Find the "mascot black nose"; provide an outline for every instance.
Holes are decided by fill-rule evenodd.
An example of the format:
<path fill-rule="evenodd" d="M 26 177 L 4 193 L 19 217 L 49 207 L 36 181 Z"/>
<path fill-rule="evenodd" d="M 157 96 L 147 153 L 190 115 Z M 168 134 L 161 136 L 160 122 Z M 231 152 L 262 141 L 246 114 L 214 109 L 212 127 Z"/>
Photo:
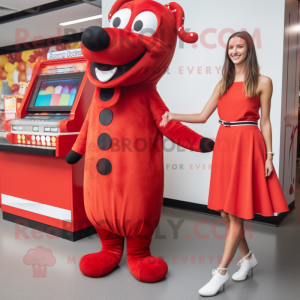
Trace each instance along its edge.
<path fill-rule="evenodd" d="M 95 26 L 91 26 L 91 27 L 86 28 L 82 35 L 82 42 L 85 47 L 89 50 L 94 52 L 101 51 L 105 49 L 109 46 L 110 42 L 110 37 L 107 31 L 101 27 Z"/>

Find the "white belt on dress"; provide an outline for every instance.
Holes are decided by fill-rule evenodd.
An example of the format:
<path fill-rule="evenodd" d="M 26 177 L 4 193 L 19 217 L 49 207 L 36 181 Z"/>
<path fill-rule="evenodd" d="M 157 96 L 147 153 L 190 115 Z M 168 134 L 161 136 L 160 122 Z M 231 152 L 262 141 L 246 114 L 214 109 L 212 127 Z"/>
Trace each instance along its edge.
<path fill-rule="evenodd" d="M 250 125 L 254 125 L 257 126 L 258 124 L 258 122 L 250 121 L 240 121 L 232 122 L 228 122 L 221 120 L 219 120 L 219 123 L 225 126 L 225 127 L 236 126 Z"/>

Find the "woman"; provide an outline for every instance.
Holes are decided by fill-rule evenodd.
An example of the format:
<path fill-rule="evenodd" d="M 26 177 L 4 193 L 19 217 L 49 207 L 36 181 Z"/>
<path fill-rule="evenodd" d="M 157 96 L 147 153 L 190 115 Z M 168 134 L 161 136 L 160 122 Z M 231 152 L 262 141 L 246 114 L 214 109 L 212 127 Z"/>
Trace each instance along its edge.
<path fill-rule="evenodd" d="M 222 72 L 222 80 L 217 84 L 211 97 L 201 113 L 185 115 L 166 112 L 162 117 L 161 126 L 166 126 L 169 121 L 176 120 L 191 123 L 205 123 L 217 107 L 221 125 L 216 138 L 212 162 L 211 177 L 208 202 L 208 208 L 219 211 L 227 224 L 228 229 L 222 261 L 217 270 L 213 270 L 213 277 L 206 285 L 199 290 L 201 296 L 214 296 L 218 291 L 229 279 L 227 268 L 238 247 L 243 257 L 238 264 L 241 268 L 231 277 L 235 281 L 246 280 L 249 269 L 253 275 L 253 269 L 258 263 L 252 251 L 250 251 L 244 235 L 243 219 L 253 219 L 255 213 L 265 216 L 272 216 L 276 213 L 288 211 L 288 207 L 277 176 L 272 163 L 273 156 L 272 147 L 272 138 L 270 118 L 270 108 L 272 92 L 272 81 L 269 77 L 260 75 L 255 48 L 252 37 L 245 31 L 233 33 L 228 40 L 225 55 L 225 60 Z M 258 112 L 261 106 L 261 112 L 260 131 L 257 125 L 260 117 Z"/>

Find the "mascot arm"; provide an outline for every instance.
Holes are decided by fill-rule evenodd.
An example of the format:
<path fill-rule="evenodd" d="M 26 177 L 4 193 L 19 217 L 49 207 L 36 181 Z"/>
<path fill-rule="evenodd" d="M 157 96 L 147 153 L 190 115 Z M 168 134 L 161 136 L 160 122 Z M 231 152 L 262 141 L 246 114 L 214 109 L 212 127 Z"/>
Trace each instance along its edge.
<path fill-rule="evenodd" d="M 173 142 L 179 145 L 184 148 L 195 151 L 200 152 L 209 152 L 213 151 L 214 141 L 210 139 L 204 137 L 198 134 L 194 131 L 180 122 L 174 120 L 170 121 L 167 125 L 163 127 L 159 126 L 162 119 L 162 115 L 169 110 L 159 95 L 156 89 L 151 89 L 148 94 L 149 103 L 153 118 L 160 132 L 168 138 Z"/>
<path fill-rule="evenodd" d="M 72 164 L 74 164 L 78 162 L 85 153 L 86 147 L 87 134 L 88 130 L 89 121 L 90 109 L 89 109 L 84 122 L 81 129 L 79 134 L 73 146 L 71 151 L 68 154 L 66 158 L 67 163 Z"/>

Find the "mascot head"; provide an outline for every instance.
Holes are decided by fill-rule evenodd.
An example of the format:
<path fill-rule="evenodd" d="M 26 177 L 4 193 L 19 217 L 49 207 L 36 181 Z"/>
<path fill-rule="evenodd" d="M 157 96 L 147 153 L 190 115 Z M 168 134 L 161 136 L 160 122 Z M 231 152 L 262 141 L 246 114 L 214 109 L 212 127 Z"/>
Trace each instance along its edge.
<path fill-rule="evenodd" d="M 150 0 L 117 0 L 109 12 L 110 27 L 106 28 L 91 26 L 84 31 L 82 37 L 82 53 L 88 60 L 88 77 L 94 85 L 100 88 L 112 88 L 132 85 L 140 83 L 149 83 L 156 84 L 164 74 L 170 64 L 174 54 L 178 35 L 181 40 L 188 43 L 195 43 L 198 39 L 198 35 L 193 32 L 186 32 L 184 29 L 184 12 L 180 5 L 173 2 L 164 6 L 157 2 Z"/>

